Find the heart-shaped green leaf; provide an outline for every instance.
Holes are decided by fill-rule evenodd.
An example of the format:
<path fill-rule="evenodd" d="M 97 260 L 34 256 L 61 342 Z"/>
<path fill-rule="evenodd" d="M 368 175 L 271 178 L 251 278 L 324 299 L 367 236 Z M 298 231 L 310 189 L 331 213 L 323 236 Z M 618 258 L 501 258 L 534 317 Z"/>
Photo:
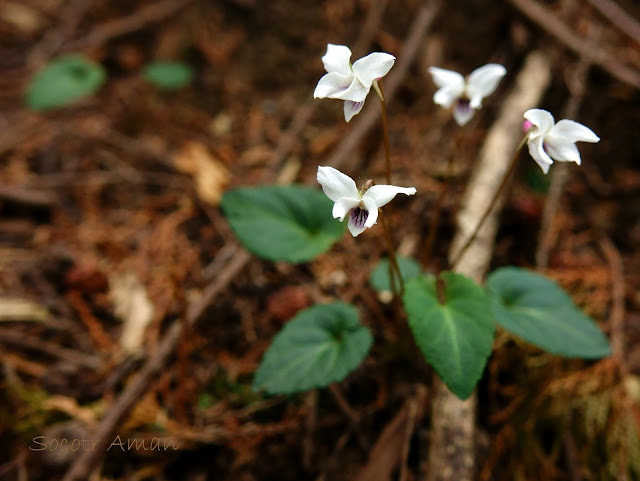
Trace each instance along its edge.
<path fill-rule="evenodd" d="M 565 291 L 553 281 L 543 276 L 524 269 L 513 267 L 504 267 L 495 271 L 488 277 L 486 285 L 493 299 L 492 306 L 496 322 L 508 331 L 549 352 L 572 358 L 596 359 L 610 355 L 610 347 L 606 337 L 594 321 L 579 310 Z"/>
<path fill-rule="evenodd" d="M 455 395 L 462 399 L 468 399 L 481 376 L 492 348 L 495 326 L 491 313 L 491 304 L 489 298 L 482 288 L 469 278 L 456 273 L 442 272 L 444 305 L 439 301 L 436 277 L 432 275 L 415 277 L 406 283 L 403 300 L 408 316 L 409 323 L 417 344 L 427 360 L 435 369 L 443 381 Z"/>
<path fill-rule="evenodd" d="M 360 323 L 355 306 L 339 302 L 331 304 L 323 305 L 318 304 L 301 312 L 288 322 L 276 336 L 263 358 L 254 378 L 254 389 L 263 389 L 272 394 L 287 394 L 319 387 L 324 387 L 333 382 L 340 381 L 360 365 L 372 345 L 372 337 L 369 330 Z"/>
<path fill-rule="evenodd" d="M 148 64 L 145 68 L 143 74 L 146 79 L 157 87 L 164 90 L 177 90 L 185 86 L 190 83 L 193 77 L 193 69 L 187 64 L 181 62 L 163 61 L 158 61 Z"/>
<path fill-rule="evenodd" d="M 372 286 L 378 291 L 390 291 L 391 287 L 389 279 L 389 262 L 388 258 L 383 258 L 378 263 L 374 270 L 372 272 L 369 279 Z M 416 277 L 421 274 L 421 266 L 414 258 L 402 257 L 397 256 L 397 261 L 402 277 L 405 282 L 409 279 Z"/>
<path fill-rule="evenodd" d="M 35 110 L 45 110 L 63 107 L 92 94 L 99 89 L 105 80 L 105 73 L 102 66 L 80 55 L 71 55 L 58 58 L 50 63 L 34 77 L 27 91 L 26 100 L 28 107 Z"/>
<path fill-rule="evenodd" d="M 302 186 L 264 186 L 238 189 L 224 193 L 221 206 L 238 238 L 249 251 L 265 259 L 277 261 L 282 260 L 297 263 L 311 260 L 327 250 L 344 235 L 344 226 L 332 217 L 333 202 L 317 190 Z"/>

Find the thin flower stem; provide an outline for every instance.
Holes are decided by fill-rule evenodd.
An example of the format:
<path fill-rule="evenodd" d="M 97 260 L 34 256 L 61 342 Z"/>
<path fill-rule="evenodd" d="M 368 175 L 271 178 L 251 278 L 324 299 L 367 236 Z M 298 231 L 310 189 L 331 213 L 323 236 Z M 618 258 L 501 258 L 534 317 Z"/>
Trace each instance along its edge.
<path fill-rule="evenodd" d="M 404 284 L 397 261 L 391 233 L 387 221 L 380 210 L 379 215 L 384 231 L 389 253 L 389 277 L 392 290 L 394 297 L 404 293 Z M 374 80 L 374 87 L 377 92 L 381 102 L 381 112 L 383 136 L 383 141 L 385 153 L 385 161 L 386 181 L 388 185 L 391 185 L 391 168 L 390 145 L 389 139 L 386 106 L 383 87 L 381 79 Z"/>
<path fill-rule="evenodd" d="M 379 95 L 381 103 L 381 116 L 382 120 L 383 140 L 385 153 L 386 181 L 388 185 L 391 185 L 391 169 L 390 148 L 387 119 L 386 104 L 384 97 L 383 85 L 381 79 L 379 79 L 376 81 L 378 89 Z"/>
<path fill-rule="evenodd" d="M 506 186 L 511 175 L 515 169 L 520 152 L 526 141 L 529 135 L 525 135 L 523 139 L 518 146 L 515 151 L 510 164 L 499 187 L 493 197 L 490 203 L 477 225 L 472 234 L 458 252 L 449 265 L 449 270 L 453 270 L 457 264 L 474 241 L 484 223 L 492 211 L 498 199 Z"/>
<path fill-rule="evenodd" d="M 379 218 L 383 227 L 389 255 L 389 277 L 392 290 L 394 296 L 403 295 L 404 293 L 404 284 L 399 267 L 396 256 L 390 229 L 385 216 L 383 216 L 381 209 L 379 211 Z M 399 283 L 399 289 L 397 288 Z"/>
<path fill-rule="evenodd" d="M 456 154 L 456 149 L 454 149 L 448 157 L 445 175 L 437 201 L 435 206 L 433 215 L 429 226 L 428 235 L 426 240 L 422 258 L 423 265 L 428 267 L 430 262 L 433 249 L 437 235 L 441 213 L 446 196 L 449 191 L 450 180 L 453 176 L 453 159 Z M 455 145 L 457 147 L 460 142 L 461 135 L 459 130 L 457 130 Z"/>

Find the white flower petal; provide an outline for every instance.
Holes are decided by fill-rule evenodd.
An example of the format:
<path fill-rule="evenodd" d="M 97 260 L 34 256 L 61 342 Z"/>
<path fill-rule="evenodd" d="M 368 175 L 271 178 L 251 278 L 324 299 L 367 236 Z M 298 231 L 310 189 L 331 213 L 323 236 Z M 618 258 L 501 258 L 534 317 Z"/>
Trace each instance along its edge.
<path fill-rule="evenodd" d="M 528 132 L 530 139 L 548 133 L 554 125 L 554 118 L 548 111 L 540 109 L 530 109 L 524 113 L 523 117 L 534 125 Z"/>
<path fill-rule="evenodd" d="M 453 115 L 454 119 L 459 126 L 463 126 L 467 124 L 475 114 L 476 109 L 471 107 L 468 101 L 458 101 L 454 110 Z"/>
<path fill-rule="evenodd" d="M 336 202 L 341 198 L 346 197 L 354 199 L 359 199 L 360 195 L 353 179 L 334 168 L 326 166 L 318 166 L 317 179 L 321 185 L 324 192 L 332 201 Z"/>
<path fill-rule="evenodd" d="M 356 226 L 351 216 L 350 215 L 348 222 L 348 228 L 353 237 L 356 237 L 363 232 L 366 228 L 364 225 L 360 226 Z"/>
<path fill-rule="evenodd" d="M 348 47 L 341 45 L 328 44 L 326 53 L 322 58 L 325 70 L 330 73 L 335 72 L 345 75 L 351 75 L 351 68 L 350 64 L 351 52 Z"/>
<path fill-rule="evenodd" d="M 370 90 L 370 88 L 365 87 L 358 79 L 357 77 L 353 76 L 352 81 L 348 88 L 345 90 L 329 96 L 331 98 L 339 99 L 347 101 L 360 102 L 364 101 Z"/>
<path fill-rule="evenodd" d="M 370 213 L 365 207 L 361 207 L 352 209 L 349 214 L 348 227 L 349 230 L 354 237 L 358 236 L 361 233 L 367 228 L 366 222 Z"/>
<path fill-rule="evenodd" d="M 358 206 L 362 202 L 361 199 L 355 199 L 348 197 L 342 197 L 335 202 L 332 212 L 333 218 L 339 218 L 341 223 L 344 219 L 345 215 L 353 208 Z"/>
<path fill-rule="evenodd" d="M 334 98 L 347 91 L 353 81 L 353 76 L 349 75 L 343 75 L 337 72 L 333 72 L 324 75 L 318 83 L 314 93 L 314 98 Z"/>
<path fill-rule="evenodd" d="M 362 109 L 364 104 L 364 100 L 360 102 L 344 101 L 344 113 L 345 119 L 347 123 L 351 120 L 353 116 L 357 115 Z"/>
<path fill-rule="evenodd" d="M 582 124 L 568 119 L 565 119 L 558 122 L 550 131 L 547 135 L 556 138 L 562 138 L 568 141 L 573 142 L 581 141 L 593 143 L 599 142 L 600 138 L 590 129 Z"/>
<path fill-rule="evenodd" d="M 454 102 L 456 100 L 461 97 L 464 92 L 465 86 L 465 81 L 463 76 L 456 72 L 435 67 L 430 67 L 429 71 L 435 84 L 440 89 L 435 92 L 433 99 L 436 104 L 448 109 Z"/>
<path fill-rule="evenodd" d="M 506 69 L 502 65 L 496 64 L 489 64 L 475 70 L 468 76 L 466 84 L 466 91 L 472 108 L 477 109 L 481 107 L 482 99 L 493 93 L 496 89 L 500 81 L 506 73 Z"/>
<path fill-rule="evenodd" d="M 557 161 L 572 161 L 580 165 L 581 159 L 579 151 L 574 142 L 559 138 L 550 138 L 550 136 L 545 136 L 544 141 L 544 146 L 545 150 L 550 157 Z"/>
<path fill-rule="evenodd" d="M 369 197 L 365 198 L 363 196 L 363 201 L 364 205 L 368 212 L 368 216 L 365 224 L 365 228 L 371 227 L 377 222 L 378 214 L 378 207 L 376 204 L 375 200 Z"/>
<path fill-rule="evenodd" d="M 370 88 L 373 81 L 386 75 L 392 67 L 395 61 L 395 57 L 389 54 L 380 52 L 374 52 L 356 61 L 353 65 L 352 70 L 365 87 Z"/>
<path fill-rule="evenodd" d="M 547 154 L 544 149 L 543 138 L 540 136 L 534 139 L 530 138 L 527 143 L 529 152 L 531 156 L 541 168 L 545 174 L 547 174 L 550 166 L 553 162 L 553 161 Z"/>
<path fill-rule="evenodd" d="M 436 67 L 431 67 L 427 70 L 431 73 L 433 81 L 438 88 L 449 87 L 458 89 L 462 92 L 464 88 L 465 81 L 463 76 L 457 72 Z"/>
<path fill-rule="evenodd" d="M 433 99 L 434 103 L 441 106 L 446 109 L 450 108 L 452 104 L 460 98 L 460 93 L 456 90 L 446 87 L 444 87 L 435 92 Z"/>
<path fill-rule="evenodd" d="M 363 200 L 372 199 L 377 207 L 379 208 L 385 205 L 393 199 L 397 194 L 401 193 L 407 195 L 413 195 L 416 193 L 416 189 L 412 187 L 408 188 L 401 187 L 390 185 L 374 185 L 363 194 Z"/>

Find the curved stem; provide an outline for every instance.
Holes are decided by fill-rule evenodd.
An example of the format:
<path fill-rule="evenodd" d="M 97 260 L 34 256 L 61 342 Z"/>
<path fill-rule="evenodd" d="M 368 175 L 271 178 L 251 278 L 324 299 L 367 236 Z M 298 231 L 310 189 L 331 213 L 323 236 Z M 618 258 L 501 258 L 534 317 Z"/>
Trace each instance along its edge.
<path fill-rule="evenodd" d="M 381 112 L 383 136 L 383 140 L 385 153 L 386 183 L 391 186 L 391 171 L 390 148 L 387 118 L 386 105 L 383 88 L 381 79 L 374 82 L 374 86 L 377 86 L 376 91 L 378 92 L 381 103 Z"/>
<path fill-rule="evenodd" d="M 392 290 L 395 297 L 404 293 L 404 285 L 398 264 L 391 234 L 386 218 L 382 214 L 381 209 L 378 214 L 382 224 L 389 253 L 389 277 Z M 383 136 L 383 140 L 385 155 L 385 165 L 386 181 L 388 185 L 391 185 L 391 169 L 390 148 L 386 107 L 383 88 L 381 79 L 373 81 L 373 86 L 379 96 L 381 103 L 381 112 Z M 399 289 L 396 283 L 396 279 L 399 284 Z"/>
<path fill-rule="evenodd" d="M 528 137 L 526 134 L 525 136 L 516 149 L 510 164 L 505 174 L 501 183 L 484 213 L 477 225 L 472 234 L 458 251 L 456 255 L 449 265 L 449 270 L 453 270 L 457 264 L 474 241 L 487 218 L 492 211 L 498 199 L 506 186 L 511 175 L 516 168 L 518 156 Z"/>
<path fill-rule="evenodd" d="M 394 297 L 398 295 L 402 296 L 404 292 L 404 284 L 397 260 L 390 230 L 385 216 L 382 215 L 381 209 L 379 212 L 379 218 L 382 224 L 389 255 L 389 277 L 392 290 Z M 396 283 L 396 278 L 400 288 Z"/>

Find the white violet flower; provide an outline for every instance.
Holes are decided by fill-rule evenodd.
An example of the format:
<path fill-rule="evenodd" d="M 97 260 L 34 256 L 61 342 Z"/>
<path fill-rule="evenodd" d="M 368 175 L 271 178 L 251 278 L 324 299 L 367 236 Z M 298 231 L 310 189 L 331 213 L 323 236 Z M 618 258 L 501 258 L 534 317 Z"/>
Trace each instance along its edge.
<path fill-rule="evenodd" d="M 539 109 L 531 109 L 524 113 L 525 122 L 522 129 L 528 134 L 527 142 L 530 155 L 538 164 L 546 175 L 553 160 L 560 161 L 575 162 L 580 166 L 581 160 L 580 154 L 575 143 L 579 141 L 597 143 L 600 139 L 591 129 L 577 122 L 565 119 L 555 123 L 554 118 L 548 111 Z"/>
<path fill-rule="evenodd" d="M 433 99 L 436 104 L 448 109 L 455 103 L 453 114 L 454 119 L 459 126 L 463 126 L 469 122 L 475 113 L 482 105 L 482 100 L 494 92 L 502 78 L 506 73 L 505 67 L 498 64 L 487 64 L 473 71 L 466 79 L 460 73 L 435 67 L 428 68 L 434 82 L 439 89 L 435 93 Z"/>
<path fill-rule="evenodd" d="M 326 166 L 318 166 L 317 179 L 326 195 L 335 202 L 332 213 L 334 218 L 339 218 L 341 223 L 349 213 L 348 228 L 351 234 L 355 237 L 376 223 L 378 216 L 378 209 L 391 201 L 398 194 L 413 195 L 417 192 L 414 187 L 406 188 L 389 185 L 375 185 L 367 189 L 366 187 L 359 191 L 353 179 L 336 169 Z"/>
<path fill-rule="evenodd" d="M 373 85 L 378 93 L 377 80 L 383 77 L 389 72 L 395 61 L 395 57 L 389 54 L 378 52 L 372 53 L 358 60 L 352 66 L 350 59 L 352 53 L 347 46 L 328 44 L 326 53 L 322 58 L 325 69 L 328 73 L 321 78 L 314 92 L 314 98 L 332 98 L 344 100 L 344 111 L 345 119 L 348 123 L 351 118 L 360 112 L 364 104 L 365 99 Z"/>

